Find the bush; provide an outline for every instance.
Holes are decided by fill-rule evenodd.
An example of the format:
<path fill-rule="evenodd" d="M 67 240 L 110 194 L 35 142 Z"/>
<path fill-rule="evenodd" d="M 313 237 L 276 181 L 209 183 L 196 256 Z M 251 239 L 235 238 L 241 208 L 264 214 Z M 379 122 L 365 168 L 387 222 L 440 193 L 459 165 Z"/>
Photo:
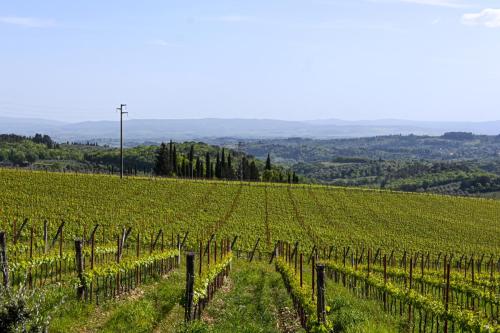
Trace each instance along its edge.
<path fill-rule="evenodd" d="M 0 332 L 27 332 L 31 333 L 46 332 L 48 327 L 49 319 L 48 315 L 43 314 L 41 309 L 44 299 L 44 295 L 28 290 L 23 286 L 15 290 L 0 287 Z"/>

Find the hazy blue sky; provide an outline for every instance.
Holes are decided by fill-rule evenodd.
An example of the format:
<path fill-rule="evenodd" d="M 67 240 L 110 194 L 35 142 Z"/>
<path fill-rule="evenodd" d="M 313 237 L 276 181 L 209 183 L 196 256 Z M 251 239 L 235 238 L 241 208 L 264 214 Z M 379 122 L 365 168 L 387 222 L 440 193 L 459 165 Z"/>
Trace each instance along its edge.
<path fill-rule="evenodd" d="M 395 118 L 423 120 L 500 120 L 500 0 L 296 0 L 174 1 L 32 0 L 2 0 L 0 6 L 0 116 L 40 117 L 65 120 L 116 119 L 115 107 L 120 103 L 127 103 L 131 118 L 186 118 L 197 117 L 307 119 L 329 118 L 358 119 Z"/>

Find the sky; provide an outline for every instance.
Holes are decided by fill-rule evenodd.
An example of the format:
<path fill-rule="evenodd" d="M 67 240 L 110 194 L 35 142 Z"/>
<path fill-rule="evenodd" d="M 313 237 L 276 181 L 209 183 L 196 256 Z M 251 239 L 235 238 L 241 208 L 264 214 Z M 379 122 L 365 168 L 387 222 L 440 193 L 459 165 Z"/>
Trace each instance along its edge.
<path fill-rule="evenodd" d="M 33 117 L 70 121 L 119 119 L 115 108 L 121 103 L 127 104 L 128 118 L 267 118 L 293 120 L 336 118 L 350 120 L 395 118 L 413 120 L 446 121 L 487 121 L 500 119 L 500 0 L 213 0 L 160 0 L 156 1 L 94 0 L 69 1 L 65 0 L 2 0 L 0 5 L 0 116 Z"/>

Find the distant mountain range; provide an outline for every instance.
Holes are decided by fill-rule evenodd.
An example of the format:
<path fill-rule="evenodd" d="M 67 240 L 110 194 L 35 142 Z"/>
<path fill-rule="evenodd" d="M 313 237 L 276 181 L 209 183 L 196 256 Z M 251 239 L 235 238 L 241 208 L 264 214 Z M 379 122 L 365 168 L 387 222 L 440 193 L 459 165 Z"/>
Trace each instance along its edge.
<path fill-rule="evenodd" d="M 500 134 L 500 121 L 482 122 L 430 122 L 389 119 L 358 121 L 349 121 L 334 119 L 303 121 L 290 121 L 266 119 L 222 119 L 208 118 L 206 119 L 131 119 L 124 122 L 126 140 L 136 143 L 147 142 L 157 142 L 171 139 L 178 140 L 200 140 L 210 138 L 216 138 L 229 137 L 238 139 L 279 138 L 297 137 L 312 138 L 344 138 L 377 136 L 394 134 L 439 135 L 451 131 L 463 131 L 477 134 L 496 135 Z M 101 141 L 112 143 L 119 139 L 119 121 L 100 121 L 69 123 L 43 119 L 25 118 L 14 118 L 0 117 L 0 133 L 12 133 L 26 135 L 37 133 L 47 134 L 59 141 L 73 141 L 102 139 Z"/>

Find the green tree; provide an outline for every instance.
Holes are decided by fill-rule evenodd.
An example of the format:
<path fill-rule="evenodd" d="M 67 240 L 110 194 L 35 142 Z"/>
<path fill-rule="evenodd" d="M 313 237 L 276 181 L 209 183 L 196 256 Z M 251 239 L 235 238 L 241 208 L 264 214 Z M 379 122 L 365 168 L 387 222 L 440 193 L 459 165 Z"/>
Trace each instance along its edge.
<path fill-rule="evenodd" d="M 254 181 L 258 181 L 260 178 L 259 171 L 255 163 L 255 161 L 252 161 L 250 164 L 250 179 Z"/>
<path fill-rule="evenodd" d="M 227 158 L 227 162 L 225 175 L 227 179 L 234 179 L 234 174 L 232 164 L 232 157 L 230 153 L 229 153 Z"/>
<path fill-rule="evenodd" d="M 21 165 L 22 164 L 26 161 L 26 157 L 24 153 L 24 152 L 12 149 L 10 152 L 9 156 L 9 160 L 13 163 L 17 165 Z"/>
<path fill-rule="evenodd" d="M 215 172 L 215 176 L 220 179 L 222 178 L 221 175 L 221 167 L 220 156 L 219 151 L 216 156 Z"/>
<path fill-rule="evenodd" d="M 265 166 L 265 170 L 271 170 L 272 168 L 270 154 L 268 153 Z"/>
<path fill-rule="evenodd" d="M 205 177 L 208 179 L 212 178 L 211 169 L 211 165 L 210 156 L 209 152 L 206 152 L 205 161 L 206 168 L 206 172 Z"/>
<path fill-rule="evenodd" d="M 172 165 L 172 169 L 176 174 L 177 172 L 178 167 L 177 160 L 177 152 L 176 147 L 177 146 L 173 145 L 171 161 Z"/>
<path fill-rule="evenodd" d="M 225 153 L 225 149 L 223 147 L 222 151 L 220 165 L 220 178 L 226 179 L 227 177 L 227 173 Z"/>
<path fill-rule="evenodd" d="M 0 150 L 0 161 L 7 161 L 9 156 L 9 154 L 7 150 L 2 150 L 4 149 Z"/>
<path fill-rule="evenodd" d="M 167 176 L 169 170 L 168 166 L 169 156 L 169 152 L 167 147 L 165 143 L 162 143 L 157 151 L 156 156 L 154 168 L 153 170 L 154 170 L 155 175 L 160 176 Z"/>
<path fill-rule="evenodd" d="M 188 154 L 188 159 L 189 163 L 188 168 L 189 177 L 193 177 L 194 175 L 193 167 L 194 155 L 194 145 L 191 145 L 190 148 L 190 150 Z"/>
<path fill-rule="evenodd" d="M 28 151 L 26 154 L 26 159 L 29 163 L 33 163 L 37 161 L 39 157 L 38 156 L 34 151 Z"/>

